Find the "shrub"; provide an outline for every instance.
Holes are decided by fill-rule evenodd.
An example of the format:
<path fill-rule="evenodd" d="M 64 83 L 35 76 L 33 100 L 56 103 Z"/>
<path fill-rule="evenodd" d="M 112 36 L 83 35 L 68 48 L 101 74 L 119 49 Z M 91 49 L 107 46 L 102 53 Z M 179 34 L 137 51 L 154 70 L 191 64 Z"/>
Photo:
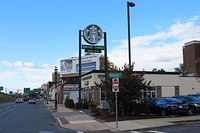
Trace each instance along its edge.
<path fill-rule="evenodd" d="M 86 101 L 81 101 L 76 103 L 76 108 L 81 109 L 89 109 L 89 107 L 90 103 Z"/>
<path fill-rule="evenodd" d="M 66 98 L 65 101 L 65 107 L 75 108 L 74 107 L 75 105 L 73 100 L 71 99 Z"/>

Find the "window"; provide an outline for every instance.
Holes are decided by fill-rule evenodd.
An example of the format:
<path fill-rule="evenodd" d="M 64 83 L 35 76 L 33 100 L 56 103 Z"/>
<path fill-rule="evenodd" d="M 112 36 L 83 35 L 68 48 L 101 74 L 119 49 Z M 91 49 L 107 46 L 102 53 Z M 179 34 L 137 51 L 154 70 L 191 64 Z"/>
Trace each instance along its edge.
<path fill-rule="evenodd" d="M 148 86 L 144 92 L 143 91 L 144 99 L 155 98 L 156 96 L 156 88 L 151 86 L 149 86 L 149 88 Z"/>

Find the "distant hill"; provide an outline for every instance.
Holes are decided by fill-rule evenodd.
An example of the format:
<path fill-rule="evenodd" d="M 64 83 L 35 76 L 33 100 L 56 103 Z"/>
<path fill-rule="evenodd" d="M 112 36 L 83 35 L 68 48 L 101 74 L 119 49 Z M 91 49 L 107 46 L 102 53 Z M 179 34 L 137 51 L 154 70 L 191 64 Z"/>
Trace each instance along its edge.
<path fill-rule="evenodd" d="M 0 92 L 0 103 L 10 102 L 15 100 L 16 99 L 11 96 L 7 94 Z"/>

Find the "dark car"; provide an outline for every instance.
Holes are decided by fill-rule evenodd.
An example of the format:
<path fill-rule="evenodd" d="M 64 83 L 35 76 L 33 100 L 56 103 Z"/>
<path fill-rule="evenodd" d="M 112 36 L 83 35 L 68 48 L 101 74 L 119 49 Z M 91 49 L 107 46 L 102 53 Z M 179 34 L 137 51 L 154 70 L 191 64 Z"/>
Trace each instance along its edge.
<path fill-rule="evenodd" d="M 178 99 L 178 100 L 182 100 L 180 101 L 187 103 L 189 108 L 189 112 L 191 116 L 192 115 L 195 113 L 200 112 L 200 99 L 194 96 L 180 96 L 178 97 L 174 97 Z"/>
<path fill-rule="evenodd" d="M 175 98 L 161 98 L 154 100 L 149 106 L 151 114 L 152 113 L 157 113 L 163 116 L 165 116 L 169 114 L 179 113 L 183 113 L 187 114 L 188 112 L 188 105 L 179 100 Z"/>

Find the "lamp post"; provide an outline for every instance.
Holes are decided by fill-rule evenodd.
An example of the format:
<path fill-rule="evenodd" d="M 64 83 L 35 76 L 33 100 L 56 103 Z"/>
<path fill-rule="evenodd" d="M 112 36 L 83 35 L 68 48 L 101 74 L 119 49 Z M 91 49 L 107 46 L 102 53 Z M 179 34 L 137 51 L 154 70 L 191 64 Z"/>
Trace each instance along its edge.
<path fill-rule="evenodd" d="M 130 35 L 130 14 L 129 7 L 134 7 L 135 5 L 135 3 L 127 1 L 127 11 L 128 25 L 128 44 L 129 58 L 129 66 L 131 66 L 131 48 Z"/>
<path fill-rule="evenodd" d="M 55 80 L 54 78 L 55 86 L 55 110 L 57 110 L 57 74 L 58 70 L 56 65 L 54 69 L 54 74 Z"/>

